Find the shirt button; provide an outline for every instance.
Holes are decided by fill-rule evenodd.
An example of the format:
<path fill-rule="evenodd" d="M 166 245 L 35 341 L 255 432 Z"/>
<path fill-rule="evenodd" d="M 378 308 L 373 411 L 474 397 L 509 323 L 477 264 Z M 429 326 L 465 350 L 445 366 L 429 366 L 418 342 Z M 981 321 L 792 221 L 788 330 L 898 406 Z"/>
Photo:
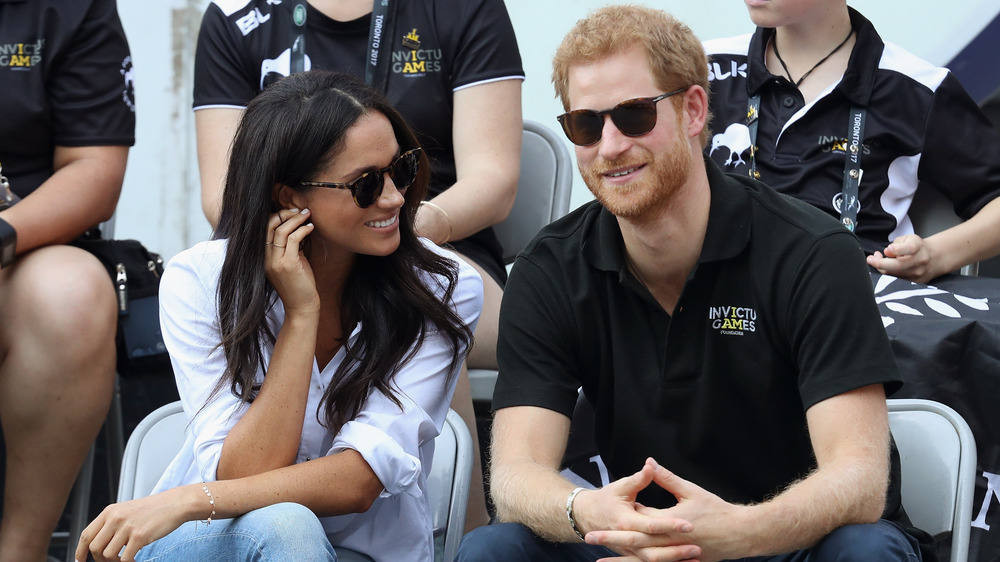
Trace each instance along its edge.
<path fill-rule="evenodd" d="M 783 104 L 786 108 L 790 108 L 794 106 L 796 102 L 793 96 L 788 96 L 783 99 Z"/>
<path fill-rule="evenodd" d="M 312 458 L 308 456 L 304 459 L 307 461 L 310 461 L 311 459 Z"/>

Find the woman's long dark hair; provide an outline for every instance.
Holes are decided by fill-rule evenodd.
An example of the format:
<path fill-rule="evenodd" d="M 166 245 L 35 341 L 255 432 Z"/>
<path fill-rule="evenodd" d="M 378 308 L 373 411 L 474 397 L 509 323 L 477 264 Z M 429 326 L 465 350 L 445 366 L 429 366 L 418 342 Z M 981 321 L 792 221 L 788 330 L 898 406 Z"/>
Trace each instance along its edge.
<path fill-rule="evenodd" d="M 273 347 L 276 337 L 265 316 L 278 300 L 275 290 L 266 277 L 263 264 L 268 216 L 279 210 L 271 195 L 276 184 L 304 191 L 299 182 L 312 180 L 335 159 L 344 146 L 346 131 L 364 115 L 376 111 L 389 119 L 402 152 L 418 145 L 416 137 L 384 96 L 350 75 L 319 70 L 295 74 L 271 85 L 248 104 L 233 141 L 219 223 L 213 237 L 229 239 L 219 283 L 218 302 L 221 343 L 228 366 L 215 391 L 227 387 L 244 402 L 252 402 L 259 391 L 256 374 L 267 369 L 262 349 Z M 399 215 L 400 246 L 386 257 L 358 255 L 342 293 L 340 326 L 347 355 L 323 396 L 321 422 L 335 435 L 345 423 L 357 416 L 373 389 L 382 392 L 400 406 L 391 378 L 419 347 L 430 329 L 440 332 L 452 345 L 452 371 L 472 343 L 471 330 L 449 305 L 457 280 L 457 264 L 424 247 L 413 230 L 416 209 L 428 190 L 429 167 L 425 156 L 421 155 L 418 177 L 405 193 L 405 203 Z M 426 285 L 421 277 L 437 279 L 444 289 L 442 298 Z M 362 327 L 356 339 L 349 338 L 358 321 Z"/>

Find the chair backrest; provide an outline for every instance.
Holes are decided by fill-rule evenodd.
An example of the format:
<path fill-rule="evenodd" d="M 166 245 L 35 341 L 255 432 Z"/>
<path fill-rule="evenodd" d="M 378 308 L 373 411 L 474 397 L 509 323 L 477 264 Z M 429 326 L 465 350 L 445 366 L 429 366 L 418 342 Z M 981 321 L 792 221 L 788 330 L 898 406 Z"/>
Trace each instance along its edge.
<path fill-rule="evenodd" d="M 187 420 L 179 400 L 160 407 L 149 414 L 140 422 L 130 436 L 124 450 L 118 493 L 118 502 L 148 496 L 169 464 L 180 450 L 184 442 Z"/>
<path fill-rule="evenodd" d="M 456 412 L 449 410 L 441 434 L 436 438 L 432 469 L 427 478 L 427 491 L 432 513 L 435 538 L 443 543 L 444 560 L 450 561 L 454 558 L 463 533 L 470 488 L 473 458 L 472 438 L 467 427 Z M 148 496 L 184 443 L 187 420 L 179 400 L 156 409 L 140 422 L 131 435 L 125 448 L 117 502 Z"/>
<path fill-rule="evenodd" d="M 431 470 L 427 477 L 427 493 L 430 504 L 436 544 L 443 543 L 442 551 L 444 562 L 451 562 L 457 553 L 458 546 L 464 531 L 473 465 L 473 447 L 471 435 L 466 425 L 456 412 L 449 410 L 442 432 L 435 440 L 435 448 Z"/>
<path fill-rule="evenodd" d="M 951 531 L 951 562 L 963 562 L 967 561 L 970 537 L 977 456 L 974 436 L 965 420 L 952 408 L 934 401 L 917 399 L 892 399 L 887 401 L 891 431 L 900 454 L 902 478 L 901 487 L 902 503 L 912 523 L 934 536 Z"/>
<path fill-rule="evenodd" d="M 516 256 L 541 228 L 568 212 L 572 185 L 572 162 L 568 149 L 556 133 L 539 123 L 526 120 L 523 125 L 520 172 L 516 200 L 510 213 L 504 221 L 493 227 L 502 245 L 505 263 L 511 263 Z"/>

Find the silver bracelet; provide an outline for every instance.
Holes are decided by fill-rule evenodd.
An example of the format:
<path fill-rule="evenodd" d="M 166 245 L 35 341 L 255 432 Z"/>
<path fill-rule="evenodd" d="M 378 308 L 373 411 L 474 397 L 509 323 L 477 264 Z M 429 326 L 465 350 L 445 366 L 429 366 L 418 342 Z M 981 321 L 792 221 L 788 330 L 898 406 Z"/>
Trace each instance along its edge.
<path fill-rule="evenodd" d="M 585 542 L 585 538 L 578 528 L 573 515 L 573 504 L 576 497 L 580 492 L 586 489 L 582 487 L 576 487 L 570 494 L 567 499 L 566 506 L 566 514 L 571 527 L 580 540 Z"/>

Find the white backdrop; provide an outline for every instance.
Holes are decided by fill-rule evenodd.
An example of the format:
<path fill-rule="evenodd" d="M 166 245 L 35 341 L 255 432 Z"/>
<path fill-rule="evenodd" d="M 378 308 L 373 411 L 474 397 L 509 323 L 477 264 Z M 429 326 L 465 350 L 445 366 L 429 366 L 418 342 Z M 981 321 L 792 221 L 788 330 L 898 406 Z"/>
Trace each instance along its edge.
<path fill-rule="evenodd" d="M 194 47 L 201 15 L 209 2 L 205 0 L 118 0 L 119 12 L 130 43 L 136 76 L 137 118 L 136 146 L 132 149 L 116 219 L 116 238 L 137 238 L 166 258 L 210 235 L 210 229 L 201 212 L 191 104 Z M 935 0 L 855 0 L 850 3 L 871 19 L 885 40 L 892 41 L 938 65 L 948 61 L 1000 11 L 1000 0 L 952 0 L 947 6 Z M 527 78 L 523 87 L 523 117 L 537 121 L 558 130 L 554 116 L 562 111 L 549 82 L 551 57 L 560 39 L 576 21 L 607 2 L 602 0 L 506 0 L 516 32 Z M 647 0 L 639 3 L 666 9 L 690 25 L 697 35 L 704 39 L 751 32 L 752 27 L 741 0 Z M 576 178 L 572 199 L 573 208 L 591 198 L 587 188 Z"/>

